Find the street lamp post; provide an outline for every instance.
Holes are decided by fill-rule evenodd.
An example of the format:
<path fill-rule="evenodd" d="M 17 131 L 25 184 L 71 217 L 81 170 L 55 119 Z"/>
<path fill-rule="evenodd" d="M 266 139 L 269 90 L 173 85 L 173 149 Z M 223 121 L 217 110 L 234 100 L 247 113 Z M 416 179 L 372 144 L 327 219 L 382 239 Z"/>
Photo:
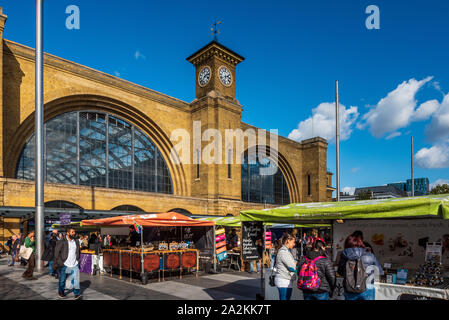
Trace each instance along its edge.
<path fill-rule="evenodd" d="M 336 198 L 338 203 L 340 200 L 340 143 L 339 112 L 339 91 L 338 80 L 336 80 L 336 179 L 337 196 Z"/>
<path fill-rule="evenodd" d="M 43 131 L 43 4 L 44 0 L 36 0 L 36 39 L 35 62 L 35 128 L 36 132 L 35 151 L 35 203 L 36 207 L 35 214 L 36 255 L 36 264 L 38 272 L 42 272 L 42 266 L 41 259 L 44 247 L 44 180 L 43 169 L 44 161 L 43 146 L 44 142 Z"/>

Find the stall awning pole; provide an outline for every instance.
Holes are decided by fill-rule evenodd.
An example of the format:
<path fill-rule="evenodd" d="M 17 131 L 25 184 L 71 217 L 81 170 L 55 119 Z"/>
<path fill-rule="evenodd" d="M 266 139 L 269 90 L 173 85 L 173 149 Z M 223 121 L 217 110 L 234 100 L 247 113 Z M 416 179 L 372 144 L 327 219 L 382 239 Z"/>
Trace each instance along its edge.
<path fill-rule="evenodd" d="M 214 252 L 214 271 L 217 272 L 217 263 L 216 246 L 216 239 L 215 226 L 213 226 L 214 236 L 213 242 Z"/>
<path fill-rule="evenodd" d="M 263 247 L 261 263 L 261 296 L 264 297 L 265 295 L 265 288 L 264 283 L 265 285 L 264 276 L 264 269 L 263 256 L 266 249 L 266 226 L 264 223 L 263 243 Z M 257 261 L 256 263 L 256 271 L 257 269 Z"/>
<path fill-rule="evenodd" d="M 143 226 L 139 228 L 141 228 L 141 266 L 142 270 L 141 272 L 142 278 L 143 280 L 144 270 L 144 265 L 143 248 Z"/>

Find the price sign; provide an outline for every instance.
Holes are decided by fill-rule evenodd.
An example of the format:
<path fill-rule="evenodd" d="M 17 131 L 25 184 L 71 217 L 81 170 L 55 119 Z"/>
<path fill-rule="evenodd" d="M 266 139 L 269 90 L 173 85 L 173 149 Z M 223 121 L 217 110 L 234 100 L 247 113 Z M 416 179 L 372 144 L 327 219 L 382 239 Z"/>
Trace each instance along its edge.
<path fill-rule="evenodd" d="M 242 256 L 244 261 L 258 260 L 262 258 L 261 254 L 263 243 L 264 230 L 262 222 L 256 222 L 253 221 L 249 222 L 242 222 Z"/>

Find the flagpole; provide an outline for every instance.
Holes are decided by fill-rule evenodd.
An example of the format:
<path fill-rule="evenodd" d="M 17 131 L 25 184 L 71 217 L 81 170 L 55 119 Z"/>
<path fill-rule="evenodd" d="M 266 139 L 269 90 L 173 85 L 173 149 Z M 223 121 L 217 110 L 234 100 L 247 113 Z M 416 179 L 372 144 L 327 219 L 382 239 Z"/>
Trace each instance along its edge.
<path fill-rule="evenodd" d="M 43 4 L 44 0 L 36 0 L 36 33 L 35 66 L 35 151 L 35 204 L 36 208 L 35 213 L 36 254 L 35 259 L 38 273 L 42 272 L 43 268 L 41 258 L 43 254 L 44 236 L 44 172 L 43 168 L 44 162 L 44 153 L 43 120 Z"/>
<path fill-rule="evenodd" d="M 336 171 L 337 196 L 336 198 L 338 203 L 340 200 L 340 138 L 339 117 L 339 93 L 338 80 L 336 80 Z"/>
<path fill-rule="evenodd" d="M 411 196 L 413 197 L 415 196 L 414 187 L 414 150 L 413 139 L 413 135 L 411 138 Z"/>

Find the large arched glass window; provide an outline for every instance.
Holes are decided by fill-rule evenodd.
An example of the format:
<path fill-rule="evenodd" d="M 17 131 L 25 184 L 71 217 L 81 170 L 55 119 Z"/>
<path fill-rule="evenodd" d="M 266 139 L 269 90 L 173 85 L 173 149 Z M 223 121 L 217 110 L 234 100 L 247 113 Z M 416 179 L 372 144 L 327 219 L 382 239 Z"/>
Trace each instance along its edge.
<path fill-rule="evenodd" d="M 288 188 L 284 176 L 279 168 L 276 169 L 274 162 L 270 158 L 258 154 L 257 152 L 253 154 L 246 152 L 242 161 L 241 182 L 242 201 L 248 202 L 287 205 L 290 201 Z M 275 173 L 273 174 L 266 174 L 268 173 Z"/>
<path fill-rule="evenodd" d="M 71 112 L 56 117 L 47 122 L 44 127 L 45 143 L 44 147 L 45 167 L 45 178 L 46 182 L 143 191 L 163 193 L 169 194 L 173 193 L 171 179 L 167 165 L 160 152 L 148 136 L 136 127 L 112 115 L 96 112 Z M 17 166 L 16 179 L 34 180 L 34 151 L 35 139 L 34 134 L 28 141 L 23 149 Z"/>

